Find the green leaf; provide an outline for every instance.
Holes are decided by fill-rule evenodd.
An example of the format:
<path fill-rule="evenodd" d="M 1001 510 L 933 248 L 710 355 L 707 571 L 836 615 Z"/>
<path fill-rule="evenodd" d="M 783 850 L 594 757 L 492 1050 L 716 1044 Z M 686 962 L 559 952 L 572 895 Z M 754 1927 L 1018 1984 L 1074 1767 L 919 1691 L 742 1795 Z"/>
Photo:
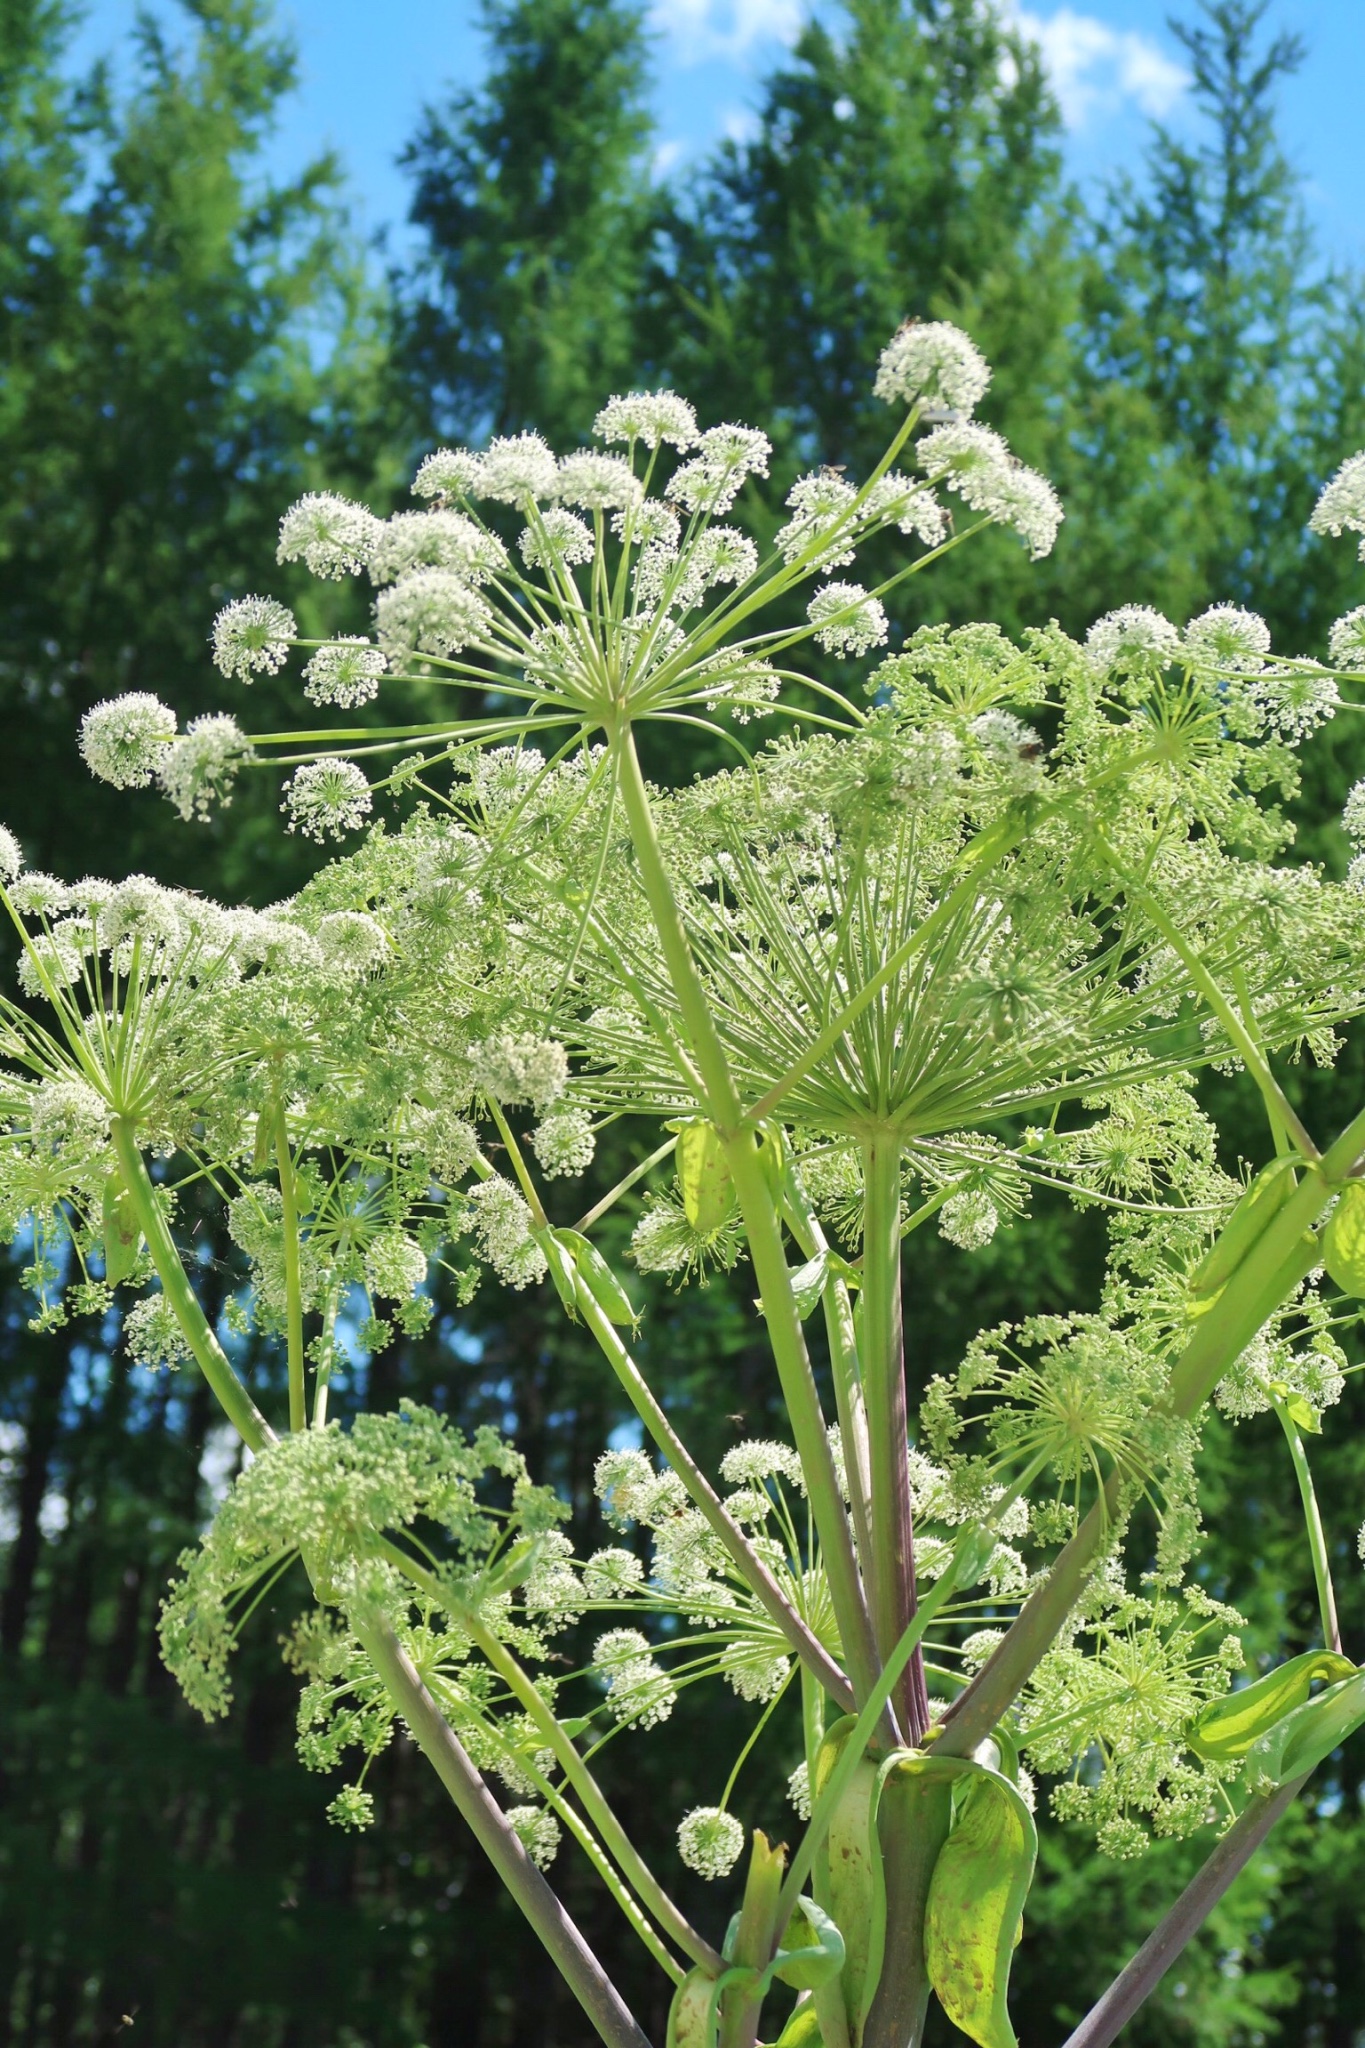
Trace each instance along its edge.
<path fill-rule="evenodd" d="M 666 2037 L 666 2048 L 715 2048 L 717 2036 L 717 1980 L 698 1968 L 693 1968 L 677 1988 L 670 2006 Z"/>
<path fill-rule="evenodd" d="M 1311 1684 L 1316 1681 L 1340 1681 L 1354 1675 L 1356 1668 L 1348 1659 L 1323 1649 L 1302 1654 L 1273 1669 L 1258 1680 L 1206 1705 L 1186 1727 L 1186 1743 L 1197 1755 L 1215 1761 L 1242 1758 L 1285 1717 L 1308 1701 Z"/>
<path fill-rule="evenodd" d="M 1299 1431 L 1311 1434 L 1321 1434 L 1321 1426 L 1319 1417 L 1305 1397 L 1300 1393 L 1292 1391 L 1285 1382 L 1271 1381 L 1269 1385 L 1270 1390 L 1276 1397 L 1283 1412 Z"/>
<path fill-rule="evenodd" d="M 685 1214 L 690 1225 L 703 1236 L 711 1236 L 731 1217 L 737 1202 L 722 1142 L 714 1125 L 703 1119 L 691 1119 L 679 1122 L 676 1161 Z"/>
<path fill-rule="evenodd" d="M 1355 1296 L 1365 1295 L 1365 1183 L 1351 1179 L 1342 1189 L 1321 1239 L 1323 1262 L 1331 1278 L 1345 1293 Z"/>
<path fill-rule="evenodd" d="M 551 1233 L 572 1261 L 589 1292 L 611 1322 L 635 1326 L 639 1319 L 638 1313 L 613 1270 L 597 1248 L 582 1233 L 569 1229 L 559 1229 Z"/>
<path fill-rule="evenodd" d="M 1252 1181 L 1232 1211 L 1220 1235 L 1189 1282 L 1189 1294 L 1198 1302 L 1220 1291 L 1246 1259 L 1296 1187 L 1295 1170 L 1304 1163 L 1293 1155 L 1275 1159 Z"/>
<path fill-rule="evenodd" d="M 121 1174 L 116 1170 L 108 1175 L 103 1188 L 102 1215 L 106 1283 L 112 1287 L 126 1280 L 136 1267 L 142 1237 L 131 1195 L 124 1185 Z"/>
<path fill-rule="evenodd" d="M 829 1278 L 838 1278 L 853 1286 L 858 1285 L 860 1275 L 834 1248 L 826 1247 L 805 1264 L 791 1272 L 791 1283 L 800 1319 L 804 1322 L 820 1302 Z"/>
<path fill-rule="evenodd" d="M 774 1971 L 778 1980 L 799 1991 L 816 1989 L 837 1976 L 844 1965 L 846 1954 L 844 1938 L 837 1924 L 812 1898 L 801 1896 L 785 1931 L 774 1961 Z"/>
<path fill-rule="evenodd" d="M 982 2048 L 1017 2048 L 1007 2004 L 1009 1973 L 1036 1861 L 1037 1836 L 1033 1818 L 1019 1791 L 1000 1774 L 977 1765 L 931 1876 L 925 1922 L 925 1950 L 929 1978 L 949 2020 Z"/>
<path fill-rule="evenodd" d="M 1253 1747 L 1248 1756 L 1247 1778 L 1267 1777 L 1282 1784 L 1313 1769 L 1365 1722 L 1365 1671 L 1356 1671 L 1325 1689 L 1319 1696 L 1292 1710 Z"/>

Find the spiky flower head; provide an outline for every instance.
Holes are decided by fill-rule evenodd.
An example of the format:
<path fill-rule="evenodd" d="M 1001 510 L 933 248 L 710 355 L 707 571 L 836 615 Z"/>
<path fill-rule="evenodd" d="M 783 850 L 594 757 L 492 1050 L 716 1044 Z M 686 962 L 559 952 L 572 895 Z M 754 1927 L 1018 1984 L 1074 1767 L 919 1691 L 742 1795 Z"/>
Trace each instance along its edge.
<path fill-rule="evenodd" d="M 560 1824 L 553 1814 L 544 1808 L 530 1805 L 519 1805 L 508 1810 L 506 1818 L 525 1849 L 532 1863 L 540 1870 L 546 1870 L 554 1861 L 561 1842 Z"/>
<path fill-rule="evenodd" d="M 343 708 L 353 708 L 373 700 L 387 666 L 385 655 L 361 636 L 345 635 L 316 651 L 304 669 L 304 695 L 318 705 L 333 704 Z"/>
<path fill-rule="evenodd" d="M 425 457 L 417 470 L 412 486 L 413 495 L 426 498 L 438 498 L 476 494 L 482 466 L 482 458 L 468 449 L 443 449 L 437 450 Z"/>
<path fill-rule="evenodd" d="M 1355 608 L 1333 623 L 1329 636 L 1329 659 L 1335 667 L 1343 669 L 1359 669 L 1365 666 L 1365 604 Z"/>
<path fill-rule="evenodd" d="M 1228 603 L 1220 603 L 1190 620 L 1185 630 L 1185 649 L 1196 665 L 1239 671 L 1259 669 L 1270 649 L 1271 639 L 1269 628 L 1259 615 Z"/>
<path fill-rule="evenodd" d="M 224 676 L 250 683 L 256 673 L 277 674 L 287 660 L 291 644 L 297 637 L 297 625 L 292 613 L 275 599 L 249 596 L 225 605 L 215 620 L 211 639 L 215 664 Z"/>
<path fill-rule="evenodd" d="M 184 735 L 172 741 L 163 751 L 155 772 L 158 783 L 184 820 L 208 821 L 217 805 L 229 805 L 237 773 L 254 758 L 254 746 L 230 714 L 212 713 L 191 720 Z"/>
<path fill-rule="evenodd" d="M 171 1304 L 164 1294 L 156 1293 L 135 1303 L 125 1316 L 123 1330 L 125 1349 L 137 1363 L 154 1371 L 173 1370 L 190 1359 L 191 1351 Z"/>
<path fill-rule="evenodd" d="M 320 842 L 330 837 L 338 838 L 360 826 L 373 808 L 369 783 L 356 763 L 344 759 L 330 758 L 300 765 L 286 786 L 281 809 L 288 817 L 288 828 Z"/>
<path fill-rule="evenodd" d="M 381 1232 L 371 1240 L 365 1254 L 366 1279 L 373 1294 L 386 1299 L 403 1300 L 414 1294 L 426 1278 L 428 1258 L 420 1245 L 403 1231 L 395 1228 Z"/>
<path fill-rule="evenodd" d="M 490 500 L 522 505 L 555 497 L 558 474 L 557 461 L 547 442 L 537 433 L 524 433 L 513 436 L 498 436 L 491 441 L 469 486 L 471 493 Z"/>
<path fill-rule="evenodd" d="M 964 1250 L 973 1252 L 991 1241 L 999 1225 L 999 1211 L 982 1191 L 964 1190 L 948 1198 L 939 1212 L 939 1235 Z"/>
<path fill-rule="evenodd" d="M 302 559 L 313 574 L 323 579 L 336 579 L 359 574 L 365 566 L 380 523 L 366 507 L 332 493 L 309 493 L 290 508 L 281 521 L 277 560 L 282 563 Z"/>
<path fill-rule="evenodd" d="M 379 596 L 375 605 L 375 625 L 381 649 L 393 668 L 403 668 L 415 655 L 428 654 L 440 658 L 456 653 L 485 632 L 490 617 L 488 604 L 462 576 L 451 569 L 425 568 L 406 576 Z"/>
<path fill-rule="evenodd" d="M 590 1116 L 583 1110 L 570 1108 L 542 1119 L 531 1134 L 532 1147 L 547 1177 L 578 1176 L 586 1171 L 595 1154 L 595 1138 Z"/>
<path fill-rule="evenodd" d="M 609 444 L 628 444 L 637 441 L 652 450 L 665 441 L 682 451 L 695 445 L 698 435 L 695 413 L 689 402 L 672 391 L 662 390 L 649 393 L 635 393 L 611 398 L 598 414 L 594 423 L 594 433 Z"/>
<path fill-rule="evenodd" d="M 1361 535 L 1360 555 L 1365 560 L 1365 450 L 1346 459 L 1322 490 L 1309 521 L 1310 531 L 1338 536 L 1346 529 Z"/>
<path fill-rule="evenodd" d="M 810 600 L 807 615 L 816 632 L 816 641 L 829 652 L 855 657 L 886 641 L 889 628 L 884 606 L 860 585 L 846 582 L 834 582 L 823 587 Z"/>
<path fill-rule="evenodd" d="M 151 693 L 133 692 L 97 704 L 83 717 L 79 737 L 80 752 L 92 774 L 120 789 L 147 787 L 153 781 L 168 745 L 176 736 L 177 722 L 174 712 Z"/>
<path fill-rule="evenodd" d="M 966 415 L 971 414 L 991 381 L 990 367 L 969 337 L 951 323 L 909 321 L 903 326 L 881 352 L 873 388 L 875 396 L 890 404 L 923 404 Z"/>
<path fill-rule="evenodd" d="M 745 1833 L 740 1822 L 722 1808 L 697 1806 L 684 1816 L 677 1830 L 679 1854 L 685 1865 L 704 1878 L 714 1880 L 729 1875 L 743 1850 Z"/>
<path fill-rule="evenodd" d="M 1090 628 L 1086 640 L 1086 649 L 1097 664 L 1106 670 L 1166 665 L 1179 653 L 1180 636 L 1173 624 L 1151 607 L 1140 605 L 1121 606 L 1097 620 Z"/>

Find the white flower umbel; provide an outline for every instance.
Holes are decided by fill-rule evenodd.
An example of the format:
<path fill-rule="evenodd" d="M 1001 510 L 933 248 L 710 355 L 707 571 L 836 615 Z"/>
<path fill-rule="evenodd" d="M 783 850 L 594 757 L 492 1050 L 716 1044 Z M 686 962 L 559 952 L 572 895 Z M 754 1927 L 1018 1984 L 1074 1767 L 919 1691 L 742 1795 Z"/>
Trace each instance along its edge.
<path fill-rule="evenodd" d="M 1360 555 L 1365 560 L 1365 450 L 1347 458 L 1322 490 L 1309 521 L 1310 531 L 1338 536 L 1346 529 L 1361 535 Z"/>
<path fill-rule="evenodd" d="M 178 724 L 174 712 L 151 693 L 135 692 L 102 702 L 91 709 L 82 720 L 79 737 L 80 752 L 92 774 L 120 789 L 147 787 L 152 782 L 169 742 L 174 739 Z"/>
<path fill-rule="evenodd" d="M 1260 668 L 1271 647 L 1270 629 L 1259 615 L 1227 602 L 1212 607 L 1189 622 L 1185 631 L 1185 649 L 1195 666 L 1244 672 Z"/>
<path fill-rule="evenodd" d="M 559 462 L 555 493 L 561 503 L 596 511 L 626 509 L 639 502 L 643 495 L 643 488 L 627 461 L 621 457 L 597 451 L 583 450 L 564 456 Z"/>
<path fill-rule="evenodd" d="M 607 1708 L 618 1722 L 644 1728 L 654 1727 L 670 1717 L 677 1694 L 666 1672 L 655 1662 L 648 1639 L 638 1630 L 619 1629 L 609 1631 L 597 1640 L 593 1652 L 593 1668 L 606 1690 Z"/>
<path fill-rule="evenodd" d="M 518 1290 L 543 1278 L 548 1267 L 545 1253 L 532 1235 L 533 1221 L 528 1204 L 514 1185 L 501 1176 L 494 1176 L 475 1185 L 465 1198 L 471 1229 L 480 1252 L 492 1268 L 511 1288 Z"/>
<path fill-rule="evenodd" d="M 531 1862 L 542 1871 L 550 1867 L 555 1860 L 561 1841 L 560 1825 L 554 1815 L 546 1809 L 529 1805 L 521 1805 L 508 1809 L 506 1819 L 526 1850 Z"/>
<path fill-rule="evenodd" d="M 384 964 L 391 952 L 390 941 L 382 925 L 366 913 L 354 911 L 338 911 L 326 915 L 320 920 L 316 932 L 316 942 L 324 965 L 329 972 L 343 980 L 358 980 L 376 971 Z"/>
<path fill-rule="evenodd" d="M 1342 816 L 1342 825 L 1347 834 L 1358 846 L 1365 842 L 1365 778 L 1355 783 L 1348 794 Z"/>
<path fill-rule="evenodd" d="M 7 884 L 13 883 L 24 867 L 24 858 L 17 837 L 6 827 L 0 826 L 0 882 Z"/>
<path fill-rule="evenodd" d="M 125 1316 L 123 1330 L 125 1348 L 135 1362 L 153 1371 L 174 1370 L 191 1358 L 191 1352 L 171 1304 L 163 1294 L 159 1292 L 134 1303 Z"/>
<path fill-rule="evenodd" d="M 737 1819 L 722 1809 L 713 1807 L 698 1807 L 691 1810 L 678 1825 L 678 1852 L 685 1865 L 704 1878 L 714 1880 L 729 1875 L 744 1847 L 744 1829 Z"/>
<path fill-rule="evenodd" d="M 506 566 L 507 556 L 502 544 L 464 513 L 448 509 L 397 513 L 387 521 L 377 524 L 368 559 L 371 579 L 375 585 L 390 584 L 424 569 L 448 569 L 470 584 L 480 584 Z"/>
<path fill-rule="evenodd" d="M 648 392 L 612 397 L 597 415 L 594 426 L 596 436 L 610 444 L 628 444 L 637 442 L 653 450 L 665 441 L 682 451 L 694 446 L 699 435 L 695 413 L 689 402 L 672 391 Z"/>
<path fill-rule="evenodd" d="M 969 422 L 946 424 L 925 435 L 916 445 L 916 458 L 931 482 L 938 482 L 960 495 L 968 507 L 999 523 L 1013 526 L 1036 559 L 1050 551 L 1063 515 L 1061 504 L 1046 478 L 1016 462 L 1001 435 Z"/>
<path fill-rule="evenodd" d="M 360 636 L 345 635 L 317 650 L 304 668 L 304 695 L 318 705 L 332 704 L 342 708 L 354 708 L 372 700 L 377 693 L 387 665 L 384 653 Z"/>
<path fill-rule="evenodd" d="M 413 495 L 429 499 L 476 495 L 482 468 L 482 458 L 470 450 L 462 449 L 440 449 L 427 456 L 418 467 L 412 486 Z"/>
<path fill-rule="evenodd" d="M 591 529 L 580 517 L 562 507 L 551 507 L 542 514 L 539 526 L 527 526 L 520 535 L 519 550 L 528 567 L 560 569 L 584 564 L 592 560 L 595 550 L 595 540 Z"/>
<path fill-rule="evenodd" d="M 964 1250 L 973 1251 L 981 1248 L 993 1239 L 999 1223 L 999 1215 L 995 1206 L 983 1192 L 963 1191 L 948 1198 L 940 1211 L 938 1231 L 942 1237 Z"/>
<path fill-rule="evenodd" d="M 881 352 L 873 393 L 889 404 L 913 405 L 918 403 L 970 416 L 992 379 L 990 367 L 969 337 L 949 322 L 910 322 L 904 325 Z"/>
<path fill-rule="evenodd" d="M 417 654 L 445 657 L 478 640 L 489 624 L 489 606 L 476 590 L 454 571 L 432 568 L 415 571 L 378 597 L 375 607 L 375 624 L 380 645 L 391 665 L 400 669 Z"/>
<path fill-rule="evenodd" d="M 858 497 L 854 487 L 835 471 L 825 469 L 796 480 L 785 501 L 793 516 L 776 534 L 776 544 L 787 561 L 794 561 L 833 529 L 845 527 L 840 539 L 817 557 L 822 567 L 846 566 L 854 560 L 854 548 L 846 544 L 850 509 Z"/>
<path fill-rule="evenodd" d="M 836 581 L 824 587 L 811 599 L 807 615 L 816 632 L 816 641 L 829 652 L 849 656 L 860 656 L 874 646 L 885 642 L 888 635 L 888 620 L 883 605 L 860 585 Z"/>
<path fill-rule="evenodd" d="M 365 1252 L 365 1273 L 370 1290 L 375 1296 L 395 1300 L 407 1299 L 414 1294 L 426 1278 L 428 1261 L 421 1245 L 399 1228 L 382 1231 L 372 1240 Z"/>
<path fill-rule="evenodd" d="M 287 660 L 291 644 L 297 637 L 297 626 L 292 613 L 275 599 L 249 596 L 226 605 L 215 619 L 212 636 L 213 658 L 222 675 L 249 683 L 257 673 L 277 674 Z"/>
<path fill-rule="evenodd" d="M 156 780 L 184 820 L 208 821 L 216 806 L 230 804 L 233 785 L 239 770 L 254 759 L 254 748 L 232 715 L 213 712 L 190 721 L 185 734 L 165 748 L 156 769 Z"/>
<path fill-rule="evenodd" d="M 338 838 L 362 825 L 372 808 L 372 797 L 368 782 L 356 763 L 334 757 L 301 765 L 286 786 L 281 809 L 288 817 L 288 828 L 322 843 L 329 837 Z"/>
<path fill-rule="evenodd" d="M 468 1052 L 475 1089 L 507 1106 L 529 1101 L 541 1115 L 562 1095 L 568 1079 L 567 1053 L 561 1044 L 529 1034 L 503 1034 L 474 1044 Z"/>
<path fill-rule="evenodd" d="M 369 558 L 369 552 L 382 525 L 366 507 L 331 493 L 309 493 L 290 508 L 281 521 L 277 560 L 282 563 L 302 559 L 313 574 L 324 579 L 337 579 L 361 573 Z"/>
<path fill-rule="evenodd" d="M 1293 669 L 1278 670 L 1270 669 L 1252 678 L 1247 685 L 1247 694 L 1256 705 L 1267 726 L 1287 740 L 1298 743 L 1333 717 L 1341 703 L 1335 681 L 1329 676 Z"/>
<path fill-rule="evenodd" d="M 531 1145 L 547 1177 L 578 1176 L 586 1171 L 595 1154 L 595 1139 L 590 1116 L 582 1110 L 568 1109 L 543 1119 L 531 1132 Z"/>
<path fill-rule="evenodd" d="M 494 437 L 468 488 L 471 494 L 490 500 L 524 506 L 537 500 L 549 500 L 555 496 L 558 474 L 557 461 L 547 442 L 537 433 L 524 433 L 519 435 Z"/>
<path fill-rule="evenodd" d="M 1105 670 L 1138 667 L 1164 666 L 1175 659 L 1180 649 L 1180 635 L 1172 623 L 1151 607 L 1140 605 L 1122 606 L 1101 617 L 1090 627 L 1086 639 L 1087 652 Z"/>
<path fill-rule="evenodd" d="M 1329 658 L 1333 666 L 1342 669 L 1360 670 L 1365 667 L 1365 604 L 1355 608 L 1333 623 L 1329 635 Z"/>

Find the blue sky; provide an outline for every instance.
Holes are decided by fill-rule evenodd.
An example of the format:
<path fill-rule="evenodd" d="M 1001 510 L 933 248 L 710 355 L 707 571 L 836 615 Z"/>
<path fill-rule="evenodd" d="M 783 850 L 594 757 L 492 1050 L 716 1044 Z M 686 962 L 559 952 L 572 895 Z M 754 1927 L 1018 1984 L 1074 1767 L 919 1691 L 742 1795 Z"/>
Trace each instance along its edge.
<path fill-rule="evenodd" d="M 390 226 L 400 247 L 407 186 L 394 162 L 424 103 L 480 78 L 481 56 L 473 0 L 307 0 L 279 0 L 279 16 L 299 44 L 301 82 L 270 148 L 273 168 L 294 169 L 322 146 L 335 146 L 346 164 L 360 223 L 368 233 Z M 1169 12 L 1194 10 L 1180 0 L 1003 0 L 1043 49 L 1067 122 L 1068 157 L 1074 175 L 1088 185 L 1140 160 L 1148 120 L 1155 116 L 1181 129 L 1189 118 L 1182 52 L 1165 25 Z M 1284 135 L 1292 159 L 1305 178 L 1307 202 L 1325 254 L 1338 262 L 1365 264 L 1365 134 L 1359 114 L 1360 80 L 1365 74 L 1365 0 L 1272 0 L 1267 27 L 1295 29 L 1310 45 L 1306 66 L 1283 91 Z M 758 103 L 762 78 L 796 35 L 807 0 L 654 0 L 659 170 L 680 167 L 724 133 L 742 135 Z M 119 45 L 134 19 L 137 0 L 93 0 L 75 54 L 81 59 Z"/>

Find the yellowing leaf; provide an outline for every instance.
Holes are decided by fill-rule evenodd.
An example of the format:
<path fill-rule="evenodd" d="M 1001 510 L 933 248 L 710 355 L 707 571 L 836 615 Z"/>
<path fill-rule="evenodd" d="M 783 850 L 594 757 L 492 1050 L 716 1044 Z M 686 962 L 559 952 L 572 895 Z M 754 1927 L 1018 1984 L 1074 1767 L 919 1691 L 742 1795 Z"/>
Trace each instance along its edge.
<path fill-rule="evenodd" d="M 879 1772 L 877 1763 L 866 1756 L 858 1763 L 831 1819 L 828 1837 L 829 1908 L 844 1937 L 845 1959 L 841 1977 L 845 2009 L 851 2028 L 856 2030 L 864 2003 L 869 2003 L 876 1983 L 868 1984 L 875 1884 L 881 1851 L 873 1833 Z M 811 1798 L 817 1798 L 838 1759 L 844 1742 L 856 1723 L 848 1716 L 828 1730 L 817 1759 Z"/>
<path fill-rule="evenodd" d="M 1323 1261 L 1331 1278 L 1343 1292 L 1356 1296 L 1365 1295 L 1365 1183 L 1351 1179 L 1342 1189 L 1321 1239 Z"/>
<path fill-rule="evenodd" d="M 937 1859 L 930 1883 L 925 1926 L 926 1963 L 934 1990 L 950 2021 L 982 2048 L 1017 2048 L 1007 2004 L 1009 1972 L 1037 1854 L 1037 1836 L 1032 1816 L 1018 1789 L 997 1772 L 969 1766 L 974 1771 L 948 1838 Z"/>
<path fill-rule="evenodd" d="M 825 2048 L 817 2011 L 811 2003 L 796 2008 L 773 2048 Z"/>
<path fill-rule="evenodd" d="M 780 1981 L 797 1990 L 814 1990 L 838 1975 L 845 1962 L 845 1943 L 838 1925 L 812 1898 L 801 1896 L 783 1937 L 774 1963 L 775 1973 Z"/>
<path fill-rule="evenodd" d="M 1272 1670 L 1256 1681 L 1206 1705 L 1186 1728 L 1186 1743 L 1196 1754 L 1213 1761 L 1236 1760 L 1244 1755 L 1290 1712 L 1308 1701 L 1313 1681 L 1339 1681 L 1353 1675 L 1356 1668 L 1348 1659 L 1324 1650 L 1303 1653 Z"/>
<path fill-rule="evenodd" d="M 670 2006 L 666 2037 L 666 2048 L 715 2048 L 717 2033 L 716 2001 L 717 1981 L 699 1968 L 693 1968 L 679 1985 Z"/>

